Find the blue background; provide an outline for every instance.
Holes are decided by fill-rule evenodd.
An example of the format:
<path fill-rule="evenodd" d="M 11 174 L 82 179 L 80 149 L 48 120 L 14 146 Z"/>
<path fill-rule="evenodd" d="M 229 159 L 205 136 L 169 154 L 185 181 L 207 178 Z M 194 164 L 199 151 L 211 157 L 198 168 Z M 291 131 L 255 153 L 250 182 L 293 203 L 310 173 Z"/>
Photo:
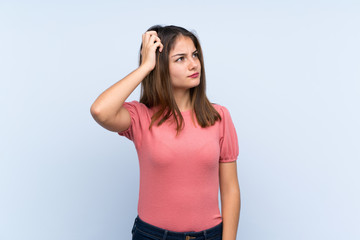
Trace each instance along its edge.
<path fill-rule="evenodd" d="M 90 107 L 99 94 L 132 71 L 137 67 L 141 35 L 153 24 L 175 24 L 197 32 L 203 48 L 207 81 L 207 93 L 210 100 L 225 106 L 229 109 L 238 133 L 240 152 L 238 160 L 238 173 L 242 202 L 238 236 L 240 240 L 360 239 L 360 194 L 359 190 L 360 148 L 360 56 L 360 1 L 313 1 L 264 1 L 141 1 L 0 1 L 0 110 L 0 240 L 115 240 L 131 238 L 131 228 L 137 213 L 139 175 L 137 155 L 132 142 L 101 127 L 91 118 Z M 140 91 L 138 87 L 128 100 L 138 99 Z"/>

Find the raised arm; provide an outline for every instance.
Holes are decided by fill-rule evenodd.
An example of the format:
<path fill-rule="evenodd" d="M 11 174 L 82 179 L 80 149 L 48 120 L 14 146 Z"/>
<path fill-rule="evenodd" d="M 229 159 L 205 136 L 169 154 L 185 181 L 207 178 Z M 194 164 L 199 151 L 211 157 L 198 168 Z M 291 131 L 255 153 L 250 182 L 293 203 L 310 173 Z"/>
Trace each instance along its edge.
<path fill-rule="evenodd" d="M 90 109 L 91 114 L 96 122 L 108 130 L 116 132 L 120 132 L 127 129 L 131 122 L 130 115 L 128 111 L 122 106 L 123 104 L 129 96 L 147 75 L 154 69 L 156 61 L 156 50 L 159 46 L 159 51 L 162 51 L 163 46 L 155 31 L 148 31 L 142 35 L 142 48 L 141 52 L 142 56 L 142 62 L 140 66 L 125 77 L 107 89 L 95 100 Z"/>

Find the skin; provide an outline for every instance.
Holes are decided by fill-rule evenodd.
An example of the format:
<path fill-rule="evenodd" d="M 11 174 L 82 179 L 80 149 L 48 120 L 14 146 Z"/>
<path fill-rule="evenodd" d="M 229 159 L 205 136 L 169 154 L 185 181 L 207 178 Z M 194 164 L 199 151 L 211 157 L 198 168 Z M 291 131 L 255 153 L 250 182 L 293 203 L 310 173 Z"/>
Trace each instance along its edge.
<path fill-rule="evenodd" d="M 157 50 L 161 52 L 163 47 L 160 39 L 155 31 L 148 31 L 142 35 L 143 47 L 142 51 L 143 61 L 140 66 L 125 77 L 105 90 L 94 102 L 91 107 L 90 111 L 96 122 L 109 131 L 118 132 L 126 130 L 130 125 L 131 121 L 129 112 L 122 106 L 125 101 L 128 97 L 148 74 L 154 69 L 156 62 L 155 56 Z M 190 101 L 189 88 L 199 85 L 200 75 L 197 79 L 188 78 L 188 76 L 196 72 L 200 73 L 201 67 L 199 60 L 194 53 L 195 49 L 194 45 L 191 39 L 187 37 L 179 37 L 172 51 L 170 51 L 170 57 L 183 52 L 185 56 L 178 56 L 170 59 L 169 65 L 170 69 L 170 73 L 174 96 L 180 110 L 183 111 L 190 109 Z M 236 240 L 236 236 L 239 219 L 240 207 L 240 192 L 238 182 L 236 161 L 228 163 L 219 163 L 219 174 L 221 201 L 223 224 L 223 240 Z"/>
<path fill-rule="evenodd" d="M 219 163 L 219 177 L 220 187 L 221 203 L 223 223 L 223 229 L 222 240 L 236 240 L 237 230 L 239 221 L 241 204 L 240 191 L 237 174 L 237 164 L 235 160 L 234 162 L 224 163 Z"/>
<path fill-rule="evenodd" d="M 190 88 L 198 86 L 200 82 L 200 78 L 201 66 L 200 61 L 197 54 L 197 50 L 193 42 L 190 37 L 179 36 L 176 40 L 173 48 L 169 54 L 170 58 L 169 63 L 169 70 L 173 92 L 176 101 L 178 106 L 181 111 L 185 111 L 191 109 L 190 100 Z M 190 78 L 189 76 L 195 73 L 199 73 L 199 76 L 195 78 Z"/>
<path fill-rule="evenodd" d="M 170 55 L 169 68 L 172 86 L 175 99 L 181 111 L 183 111 L 191 108 L 190 103 L 190 98 L 189 89 L 200 84 L 200 75 L 196 78 L 189 78 L 188 76 L 201 71 L 201 65 L 196 53 L 196 49 L 191 39 L 192 38 L 180 36 L 176 41 L 174 47 L 169 54 Z M 239 221 L 240 209 L 240 191 L 238 181 L 236 160 L 235 162 L 225 163 L 219 163 L 219 176 L 223 225 L 223 234 L 222 236 L 223 240 L 236 240 L 237 230 Z"/>

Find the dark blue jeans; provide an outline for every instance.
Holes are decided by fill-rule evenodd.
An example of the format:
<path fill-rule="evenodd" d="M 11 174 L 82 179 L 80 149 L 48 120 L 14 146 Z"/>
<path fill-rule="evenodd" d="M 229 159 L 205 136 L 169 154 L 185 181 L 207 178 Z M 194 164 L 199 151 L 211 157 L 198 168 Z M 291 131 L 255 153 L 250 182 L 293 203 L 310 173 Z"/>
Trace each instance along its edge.
<path fill-rule="evenodd" d="M 202 231 L 196 232 L 177 232 L 171 231 L 157 227 L 143 221 L 137 216 L 134 223 L 132 230 L 132 240 L 222 240 L 222 222 L 214 227 Z"/>

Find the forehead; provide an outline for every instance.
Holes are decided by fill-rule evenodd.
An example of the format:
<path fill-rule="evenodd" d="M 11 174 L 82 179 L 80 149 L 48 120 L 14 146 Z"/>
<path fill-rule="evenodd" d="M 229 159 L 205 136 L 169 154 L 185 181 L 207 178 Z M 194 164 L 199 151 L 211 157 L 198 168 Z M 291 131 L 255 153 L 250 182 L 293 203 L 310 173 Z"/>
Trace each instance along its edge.
<path fill-rule="evenodd" d="M 171 52 L 177 53 L 180 52 L 193 51 L 196 49 L 194 44 L 191 38 L 189 37 L 185 37 L 181 35 L 180 36 L 176 38 L 173 48 L 172 47 Z"/>

